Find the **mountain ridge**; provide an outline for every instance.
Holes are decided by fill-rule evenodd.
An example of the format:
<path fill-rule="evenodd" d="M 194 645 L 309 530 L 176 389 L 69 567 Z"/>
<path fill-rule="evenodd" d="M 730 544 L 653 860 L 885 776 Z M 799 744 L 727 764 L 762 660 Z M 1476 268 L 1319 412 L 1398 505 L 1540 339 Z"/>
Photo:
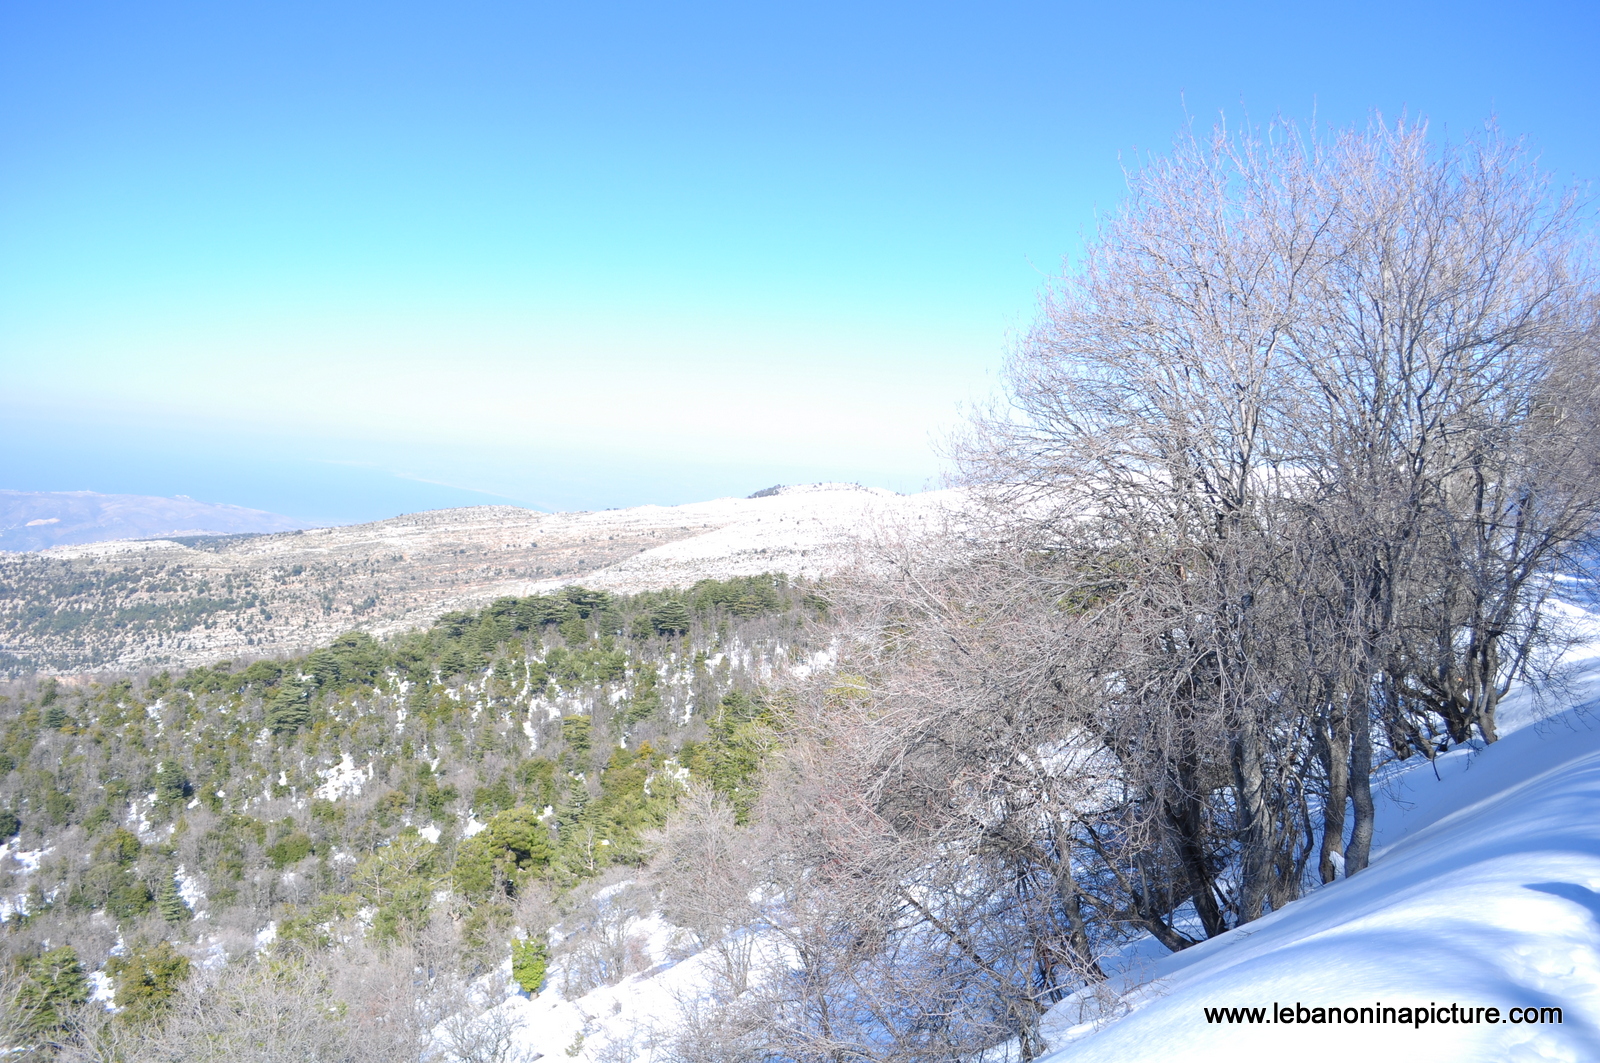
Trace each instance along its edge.
<path fill-rule="evenodd" d="M 698 580 L 773 572 L 811 579 L 837 570 L 853 560 L 863 531 L 878 521 L 926 520 L 956 500 L 951 491 L 906 495 L 844 483 L 783 487 L 774 494 L 668 506 L 553 514 L 500 505 L 429 511 L 366 524 L 207 539 L 189 545 L 172 538 L 62 545 L 46 551 L 0 556 L 0 671 L 17 675 L 39 670 L 57 673 L 199 664 L 225 657 L 257 657 L 299 652 L 352 628 L 381 636 L 428 622 L 449 611 L 480 606 L 497 597 L 538 593 L 576 582 L 617 593 L 690 585 Z"/>

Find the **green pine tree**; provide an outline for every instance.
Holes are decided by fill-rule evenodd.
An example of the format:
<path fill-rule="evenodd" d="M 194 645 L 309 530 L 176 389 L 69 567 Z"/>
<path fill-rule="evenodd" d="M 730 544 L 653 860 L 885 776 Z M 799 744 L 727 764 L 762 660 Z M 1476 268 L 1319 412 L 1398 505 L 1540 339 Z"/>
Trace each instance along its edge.
<path fill-rule="evenodd" d="M 537 995 L 546 973 L 549 959 L 548 946 L 542 938 L 512 940 L 511 945 L 513 978 L 522 989 L 531 995 Z"/>
<path fill-rule="evenodd" d="M 686 605 L 678 598 L 670 598 L 653 609 L 651 616 L 651 623 L 657 634 L 680 634 L 688 631 L 691 625 L 692 617 Z"/>
<path fill-rule="evenodd" d="M 266 724 L 275 733 L 293 732 L 310 722 L 310 687 L 296 682 L 284 686 L 273 699 L 266 712 Z"/>
<path fill-rule="evenodd" d="M 156 906 L 165 921 L 174 924 L 186 921 L 192 916 L 192 912 L 182 896 L 176 880 L 169 880 L 161 889 L 157 895 Z"/>
<path fill-rule="evenodd" d="M 123 956 L 114 956 L 108 961 L 106 969 L 115 987 L 113 1002 L 124 1011 L 126 1018 L 136 1022 L 150 1019 L 161 1012 L 188 976 L 191 968 L 189 960 L 176 952 L 170 942 L 163 941 L 151 946 L 138 946 Z"/>
<path fill-rule="evenodd" d="M 159 801 L 170 802 L 181 800 L 187 793 L 189 785 L 181 766 L 173 760 L 163 760 L 155 775 L 155 787 Z"/>
<path fill-rule="evenodd" d="M 61 946 L 21 963 L 23 978 L 11 1007 L 20 1027 L 19 1032 L 31 1038 L 47 1034 L 65 1025 L 72 1009 L 87 1002 L 89 995 L 88 980 L 75 950 L 69 946 Z"/>

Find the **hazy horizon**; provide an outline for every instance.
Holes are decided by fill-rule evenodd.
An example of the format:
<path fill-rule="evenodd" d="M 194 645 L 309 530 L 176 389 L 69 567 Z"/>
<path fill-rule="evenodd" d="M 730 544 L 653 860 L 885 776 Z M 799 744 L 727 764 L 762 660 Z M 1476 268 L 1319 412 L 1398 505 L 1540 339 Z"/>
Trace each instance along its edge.
<path fill-rule="evenodd" d="M 681 502 L 745 493 L 779 482 L 851 481 L 907 492 L 938 482 L 937 440 L 990 391 L 1010 339 L 1028 327 L 1042 286 L 1123 192 L 1122 167 L 1165 147 L 1184 122 L 1262 120 L 1279 111 L 1307 122 L 1361 124 L 1372 110 L 1427 116 L 1441 135 L 1461 136 L 1495 113 L 1506 132 L 1529 137 L 1562 182 L 1600 173 L 1593 51 L 1600 9 L 1576 5 L 1344 5 L 1332 12 L 1255 4 L 1015 5 L 981 10 L 905 4 L 792 8 L 375 4 L 236 6 L 95 3 L 66 8 L 0 2 L 0 488 L 189 496 L 329 524 L 498 500 L 552 511 Z"/>

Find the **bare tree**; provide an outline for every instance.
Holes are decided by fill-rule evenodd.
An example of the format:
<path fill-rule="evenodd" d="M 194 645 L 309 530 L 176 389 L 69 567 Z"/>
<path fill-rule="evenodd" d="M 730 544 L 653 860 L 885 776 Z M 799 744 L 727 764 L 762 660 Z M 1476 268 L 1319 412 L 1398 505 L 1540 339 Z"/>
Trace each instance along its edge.
<path fill-rule="evenodd" d="M 520 1042 L 519 1034 L 524 1024 L 520 1016 L 501 1008 L 492 1008 L 478 1015 L 466 1010 L 458 1011 L 445 1020 L 441 1027 L 441 1038 L 446 1056 L 453 1063 L 518 1063 L 529 1058 L 530 1052 Z"/>
<path fill-rule="evenodd" d="M 208 1061 L 240 1061 L 266 1063 L 315 1060 L 337 1063 L 363 1058 L 358 1045 L 335 1000 L 330 997 L 327 973 L 310 964 L 282 962 L 227 967 L 192 978 L 161 1020 L 124 1048 L 131 1063 L 204 1063 Z"/>
<path fill-rule="evenodd" d="M 1308 881 L 1363 869 L 1372 834 L 1371 772 L 1379 743 L 1432 755 L 1434 737 L 1495 739 L 1494 706 L 1554 633 L 1547 605 L 1555 577 L 1592 542 L 1600 512 L 1593 361 L 1596 288 L 1571 198 L 1553 195 L 1529 159 L 1492 130 L 1453 148 L 1430 145 L 1422 126 L 1375 121 L 1367 131 L 1304 137 L 1288 126 L 1180 140 L 1172 155 L 1130 175 L 1131 196 L 1049 298 L 1008 366 L 1010 408 L 980 416 L 957 456 L 979 508 L 943 538 L 889 545 L 860 576 L 833 589 L 842 647 L 837 671 L 804 690 L 762 813 L 773 834 L 765 872 L 785 896 L 774 922 L 794 966 L 762 987 L 765 1035 L 796 1059 L 915 1060 L 957 1057 L 1014 1037 L 1026 1059 L 1042 1050 L 1036 1020 L 1047 1005 L 1101 978 L 1100 956 L 1137 932 L 1177 950 L 1262 916 L 1298 897 Z"/>
<path fill-rule="evenodd" d="M 1173 685 L 1159 724 L 1202 718 L 1224 735 L 1234 838 L 1241 848 L 1238 917 L 1248 919 L 1296 894 L 1298 757 L 1272 762 L 1270 744 L 1303 732 L 1314 736 L 1334 838 L 1318 861 L 1328 878 L 1348 799 L 1357 816 L 1343 865 L 1359 871 L 1370 843 L 1372 723 L 1427 743 L 1417 724 L 1436 717 L 1458 742 L 1473 728 L 1492 742 L 1494 707 L 1550 625 L 1543 607 L 1553 569 L 1591 536 L 1600 504 L 1594 467 L 1592 372 L 1594 281 L 1571 196 L 1555 196 L 1526 154 L 1491 131 L 1456 148 L 1430 146 L 1422 126 L 1374 122 L 1369 130 L 1308 139 L 1281 123 L 1262 136 L 1217 131 L 1209 143 L 1184 137 L 1172 156 L 1134 175 L 1131 201 L 1091 245 L 1082 267 L 1051 294 L 1037 327 L 1011 361 L 1012 414 L 983 420 L 962 453 L 968 480 L 986 494 L 1005 524 L 1072 540 L 1092 525 L 1151 609 L 1169 614 L 1152 634 Z M 1228 922 L 1208 897 L 1202 844 L 1196 844 L 1199 744 L 1185 739 L 1172 749 L 1172 828 L 1189 865 L 1194 904 L 1210 934 Z"/>
<path fill-rule="evenodd" d="M 759 884 L 752 834 L 737 827 L 733 807 L 707 786 L 690 784 L 672 821 L 655 837 L 653 870 L 665 916 L 692 933 L 697 943 L 715 958 L 715 972 L 721 992 L 731 999 L 748 990 L 756 932 L 760 922 L 760 912 L 750 899 Z"/>
<path fill-rule="evenodd" d="M 647 900 L 646 891 L 620 870 L 600 878 L 584 898 L 578 901 L 562 923 L 568 929 L 556 951 L 562 995 L 569 1000 L 600 986 L 613 984 L 649 966 L 643 939 L 635 933 L 634 927 Z"/>

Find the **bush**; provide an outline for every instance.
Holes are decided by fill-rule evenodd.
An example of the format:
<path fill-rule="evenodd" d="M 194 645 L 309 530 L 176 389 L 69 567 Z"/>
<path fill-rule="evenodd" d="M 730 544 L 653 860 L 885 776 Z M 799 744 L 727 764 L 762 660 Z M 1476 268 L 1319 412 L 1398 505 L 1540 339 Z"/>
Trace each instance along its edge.
<path fill-rule="evenodd" d="M 512 973 L 514 979 L 523 991 L 536 996 L 544 980 L 548 965 L 549 955 L 548 945 L 541 939 L 520 939 L 511 941 Z"/>
<path fill-rule="evenodd" d="M 313 846 L 311 838 L 305 834 L 297 831 L 286 836 L 267 849 L 266 854 L 274 869 L 282 870 L 306 858 L 312 852 Z"/>

